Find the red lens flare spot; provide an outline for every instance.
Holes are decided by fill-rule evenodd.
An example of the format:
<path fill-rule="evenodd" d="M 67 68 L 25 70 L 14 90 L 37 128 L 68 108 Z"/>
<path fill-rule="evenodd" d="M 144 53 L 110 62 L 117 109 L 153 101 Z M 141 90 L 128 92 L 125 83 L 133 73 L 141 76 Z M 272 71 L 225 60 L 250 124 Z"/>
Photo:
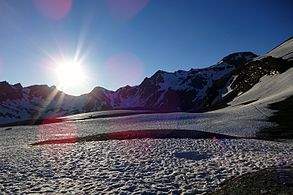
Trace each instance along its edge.
<path fill-rule="evenodd" d="M 63 140 L 62 143 L 64 143 L 64 140 L 68 140 L 67 144 L 73 143 L 77 142 L 77 130 L 76 126 L 74 122 L 62 122 L 57 118 L 48 118 L 43 120 L 37 132 L 38 142 L 47 141 L 48 145 L 43 146 L 44 150 L 43 152 L 48 155 L 55 155 L 59 154 L 61 155 L 63 154 L 71 151 L 71 147 L 67 145 L 66 147 L 59 147 L 63 149 L 60 149 L 56 150 L 54 146 L 50 145 L 51 144 L 59 144 L 62 142 L 59 140 Z"/>
<path fill-rule="evenodd" d="M 70 12 L 72 5 L 72 0 L 33 0 L 33 3 L 40 13 L 52 19 L 58 20 L 63 18 Z"/>
<path fill-rule="evenodd" d="M 146 5 L 148 4 L 149 0 L 107 0 L 107 4 L 110 10 L 114 16 L 125 19 L 129 19 L 133 17 L 143 10 Z"/>

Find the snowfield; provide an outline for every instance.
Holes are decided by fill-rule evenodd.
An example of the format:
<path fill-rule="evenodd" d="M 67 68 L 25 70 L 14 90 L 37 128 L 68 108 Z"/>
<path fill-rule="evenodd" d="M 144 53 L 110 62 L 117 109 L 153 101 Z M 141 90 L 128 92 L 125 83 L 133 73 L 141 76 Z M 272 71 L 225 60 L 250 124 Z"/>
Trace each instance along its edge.
<path fill-rule="evenodd" d="M 240 105 L 236 103 L 230 107 L 209 113 L 179 113 L 157 114 L 140 114 L 128 116 L 88 119 L 88 114 L 72 117 L 79 120 L 51 124 L 31 126 L 19 126 L 7 128 L 0 128 L 0 194 L 17 194 L 23 192 L 27 194 L 35 193 L 54 194 L 58 193 L 79 194 L 98 194 L 102 193 L 117 194 L 171 194 L 202 194 L 216 188 L 224 181 L 234 176 L 272 166 L 293 165 L 293 143 L 280 143 L 249 139 L 224 139 L 220 140 L 206 139 L 152 139 L 116 140 L 76 143 L 72 144 L 58 144 L 31 146 L 30 144 L 40 141 L 54 139 L 62 139 L 70 137 L 80 137 L 102 133 L 132 130 L 159 129 L 198 130 L 223 133 L 228 135 L 249 136 L 260 127 L 273 125 L 263 120 L 264 115 L 259 112 L 254 106 L 261 106 L 257 104 Z"/>
<path fill-rule="evenodd" d="M 53 194 L 59 193 L 76 194 L 99 194 L 103 193 L 116 194 L 120 193 L 125 194 L 178 194 L 182 193 L 201 194 L 216 188 L 222 182 L 231 177 L 270 166 L 278 166 L 292 164 L 293 144 L 288 144 L 254 140 L 215 140 L 167 139 L 162 140 L 146 139 L 141 140 L 107 141 L 57 145 L 46 145 L 31 147 L 26 145 L 5 147 L 1 146 L 0 157 L 0 194 L 14 194 L 22 192 L 26 194 L 36 193 Z"/>
<path fill-rule="evenodd" d="M 88 113 L 65 117 L 68 121 L 43 125 L 6 127 L 0 128 L 0 194 L 58 194 L 62 193 L 70 194 L 202 194 L 215 189 L 224 181 L 231 177 L 272 166 L 293 166 L 293 142 L 282 143 L 252 139 L 261 128 L 270 127 L 277 125 L 267 121 L 268 117 L 273 115 L 274 111 L 268 108 L 270 104 L 281 101 L 293 95 L 293 67 L 283 73 L 264 77 L 248 91 L 237 96 L 226 108 L 204 113 L 185 113 L 181 112 L 167 113 L 146 113 L 149 111 L 112 111 Z M 125 131 L 139 131 L 142 130 L 195 130 L 240 137 L 236 139 L 142 139 L 81 142 L 68 144 L 49 144 L 33 146 L 31 144 L 48 140 L 57 140 L 89 136 L 94 136 L 98 134 Z M 292 39 L 289 43 L 278 47 L 268 54 L 279 56 L 282 48 L 292 47 Z M 226 90 L 232 91 L 230 83 Z M 287 56 L 291 57 L 291 49 Z"/>
<path fill-rule="evenodd" d="M 117 113 L 118 117 L 91 118 L 106 113 L 98 113 L 82 114 L 71 117 L 72 121 L 42 125 L 28 126 L 18 126 L 6 128 L 0 128 L 0 194 L 17 194 L 22 192 L 26 194 L 36 193 L 53 194 L 59 193 L 78 194 L 98 194 L 103 193 L 116 194 L 120 193 L 131 194 L 179 194 L 183 193 L 196 194 L 202 194 L 216 188 L 224 181 L 234 176 L 272 166 L 293 165 L 293 143 L 280 143 L 249 139 L 224 139 L 220 140 L 206 139 L 152 139 L 116 140 L 76 143 L 72 144 L 53 144 L 34 146 L 29 145 L 40 141 L 88 136 L 102 133 L 132 130 L 153 130 L 158 129 L 195 130 L 213 132 L 241 137 L 253 137 L 260 128 L 275 125 L 265 120 L 274 113 L 268 108 L 268 104 L 280 101 L 293 94 L 292 81 L 293 68 L 282 74 L 264 77 L 253 88 L 232 101 L 229 107 L 215 111 L 204 113 L 183 113 L 151 114 L 139 113 L 135 115 L 119 116 L 126 113 L 119 111 L 112 111 L 107 114 L 111 115 Z"/>

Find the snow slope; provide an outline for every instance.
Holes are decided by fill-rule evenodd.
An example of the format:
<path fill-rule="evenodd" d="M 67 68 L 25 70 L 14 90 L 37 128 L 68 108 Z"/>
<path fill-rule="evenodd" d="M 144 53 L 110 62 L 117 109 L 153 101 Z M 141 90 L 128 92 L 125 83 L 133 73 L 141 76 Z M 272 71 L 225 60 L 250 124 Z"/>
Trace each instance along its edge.
<path fill-rule="evenodd" d="M 248 91 L 240 96 L 236 98 L 230 103 L 232 106 L 239 105 L 247 101 L 258 100 L 250 104 L 265 105 L 267 105 L 276 102 L 281 101 L 293 95 L 293 68 L 290 68 L 290 69 L 283 73 L 284 74 L 267 75 L 261 78 L 260 82 L 256 84 L 253 88 Z"/>
<path fill-rule="evenodd" d="M 271 56 L 277 58 L 282 58 L 288 60 L 293 60 L 293 37 L 289 38 L 289 39 L 278 46 L 271 51 L 264 55 L 267 56 Z"/>

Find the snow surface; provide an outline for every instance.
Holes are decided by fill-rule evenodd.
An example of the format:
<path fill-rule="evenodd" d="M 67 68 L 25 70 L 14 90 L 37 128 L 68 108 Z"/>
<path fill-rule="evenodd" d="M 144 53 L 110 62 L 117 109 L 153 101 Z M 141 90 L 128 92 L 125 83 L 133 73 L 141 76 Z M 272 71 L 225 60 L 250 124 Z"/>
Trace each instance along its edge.
<path fill-rule="evenodd" d="M 278 58 L 281 58 L 289 60 L 293 60 L 293 38 L 292 38 L 288 40 L 283 43 L 271 51 L 264 55 L 266 56 L 270 56 Z"/>
<path fill-rule="evenodd" d="M 253 103 L 256 105 L 260 105 L 258 106 L 269 104 L 280 101 L 292 95 L 293 95 L 293 67 L 282 74 L 268 75 L 265 76 L 261 78 L 260 82 L 256 84 L 253 88 L 248 91 L 240 96 L 234 99 L 231 103 L 232 107 L 243 102 L 246 102 L 252 100 L 257 100 L 255 99 L 259 100 Z"/>
<path fill-rule="evenodd" d="M 0 194 L 17 194 L 21 193 L 28 194 L 36 193 L 55 194 L 65 193 L 70 194 L 101 194 L 105 193 L 114 194 L 122 193 L 131 194 L 156 194 L 160 193 L 167 194 L 179 194 L 184 193 L 201 194 L 214 189 L 222 182 L 234 176 L 272 166 L 288 165 L 293 163 L 293 144 L 288 144 L 254 140 L 204 140 L 176 139 L 160 140 L 145 139 L 141 140 L 107 141 L 59 145 L 47 145 L 31 147 L 24 145 L 19 146 L 11 145 L 7 147 L 0 146 Z"/>
<path fill-rule="evenodd" d="M 137 114 L 150 112 L 152 111 L 144 110 L 109 110 L 107 111 L 103 111 L 93 112 L 83 113 L 72 115 L 61 117 L 60 117 L 61 119 L 72 120 L 81 120 L 91 118 L 106 117 L 110 117 L 120 115 L 126 115 Z"/>

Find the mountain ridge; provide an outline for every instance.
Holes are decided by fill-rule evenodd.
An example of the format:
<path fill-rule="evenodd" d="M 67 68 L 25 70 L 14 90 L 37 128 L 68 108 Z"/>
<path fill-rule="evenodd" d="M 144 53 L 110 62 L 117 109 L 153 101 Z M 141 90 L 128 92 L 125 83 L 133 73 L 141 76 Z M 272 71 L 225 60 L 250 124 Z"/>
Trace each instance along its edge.
<path fill-rule="evenodd" d="M 50 118 L 87 112 L 118 109 L 135 109 L 152 110 L 160 112 L 172 112 L 176 111 L 201 112 L 218 109 L 227 106 L 227 103 L 248 90 L 258 82 L 262 76 L 270 74 L 280 74 L 288 69 L 292 66 L 292 62 L 285 59 L 262 56 L 259 57 L 251 52 L 236 52 L 228 55 L 223 58 L 217 63 L 209 67 L 199 69 L 181 70 L 170 72 L 160 70 L 156 71 L 153 75 L 144 79 L 139 85 L 133 86 L 125 86 L 121 87 L 115 91 L 109 90 L 102 87 L 96 87 L 89 93 L 78 96 L 72 96 L 58 90 L 55 86 L 41 85 L 35 85 L 24 87 L 19 83 L 12 85 L 5 81 L 0 82 L 0 124 L 11 123 L 23 120 L 37 120 L 45 118 Z M 277 47 L 268 53 L 273 52 L 280 54 L 279 50 L 284 51 L 282 47 L 286 42 Z M 288 47 L 286 47 L 286 52 L 288 51 Z"/>

